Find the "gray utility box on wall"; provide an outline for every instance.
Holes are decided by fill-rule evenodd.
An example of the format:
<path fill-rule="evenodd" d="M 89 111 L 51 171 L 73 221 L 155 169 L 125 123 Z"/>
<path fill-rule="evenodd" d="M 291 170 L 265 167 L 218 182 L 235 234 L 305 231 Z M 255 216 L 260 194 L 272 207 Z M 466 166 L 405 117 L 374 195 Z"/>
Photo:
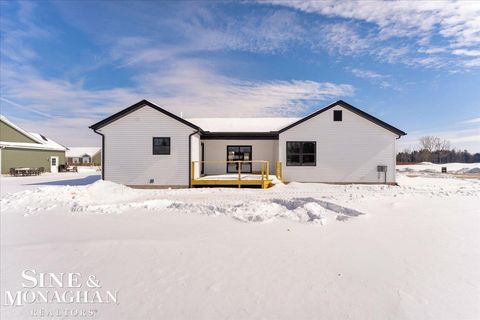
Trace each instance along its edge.
<path fill-rule="evenodd" d="M 378 165 L 377 167 L 378 177 L 380 180 L 380 175 L 383 171 L 384 178 L 384 182 L 386 185 L 387 179 L 387 166 L 383 165 Z"/>
<path fill-rule="evenodd" d="M 387 166 L 383 165 L 378 165 L 377 168 L 377 172 L 387 172 Z"/>

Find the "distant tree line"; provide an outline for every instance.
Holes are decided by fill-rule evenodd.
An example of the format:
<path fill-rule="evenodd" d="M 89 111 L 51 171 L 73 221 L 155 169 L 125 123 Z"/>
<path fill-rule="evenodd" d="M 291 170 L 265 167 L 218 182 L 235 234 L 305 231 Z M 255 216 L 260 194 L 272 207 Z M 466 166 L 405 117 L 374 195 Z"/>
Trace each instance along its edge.
<path fill-rule="evenodd" d="M 451 149 L 449 141 L 440 139 L 439 137 L 426 136 L 419 139 L 420 146 L 420 150 L 409 150 L 407 149 L 397 154 L 397 163 L 410 163 L 427 162 L 438 163 L 438 164 L 454 162 L 467 163 L 480 162 L 480 153 L 471 154 L 466 150 L 461 151 L 459 150 Z"/>

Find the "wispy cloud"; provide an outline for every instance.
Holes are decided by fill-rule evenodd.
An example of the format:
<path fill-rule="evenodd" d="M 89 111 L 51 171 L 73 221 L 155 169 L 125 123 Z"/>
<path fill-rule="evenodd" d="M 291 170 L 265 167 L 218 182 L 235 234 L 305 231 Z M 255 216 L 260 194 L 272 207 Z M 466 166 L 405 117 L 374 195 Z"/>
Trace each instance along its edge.
<path fill-rule="evenodd" d="M 370 70 L 356 68 L 352 68 L 348 70 L 359 78 L 370 79 L 374 80 L 379 79 L 384 79 L 388 77 L 386 76 Z"/>
<path fill-rule="evenodd" d="M 458 62 L 464 67 L 477 66 L 468 57 L 477 56 L 477 50 L 472 50 L 480 46 L 480 2 L 475 1 L 334 1 L 318 1 L 272 0 L 272 4 L 293 8 L 304 12 L 317 14 L 327 17 L 336 17 L 374 25 L 370 35 L 360 37 L 349 31 L 347 36 L 343 35 L 346 31 L 343 23 L 334 27 L 329 33 L 327 29 L 326 39 L 334 38 L 342 54 L 358 54 L 365 51 L 384 60 L 412 64 L 422 65 L 428 67 L 444 67 L 448 65 L 445 61 L 453 55 L 461 55 L 465 57 Z M 379 43 L 387 44 L 388 40 L 406 38 L 415 39 L 414 44 L 403 48 L 401 54 L 398 54 L 398 46 L 393 50 L 386 50 L 378 52 Z M 419 53 L 427 55 L 426 57 L 417 57 L 412 61 L 410 56 Z M 443 41 L 434 41 L 437 37 Z M 403 58 L 408 54 L 409 58 Z"/>
<path fill-rule="evenodd" d="M 475 118 L 463 121 L 463 122 L 460 123 L 464 124 L 478 124 L 476 123 L 480 124 L 480 117 L 476 118 Z"/>
<path fill-rule="evenodd" d="M 252 13 L 237 17 L 233 19 L 222 15 L 215 15 L 209 20 L 201 19 L 203 20 L 195 19 L 178 24 L 183 27 L 183 33 L 189 41 L 189 50 L 236 50 L 265 53 L 283 52 L 302 39 L 305 34 L 305 30 L 302 25 L 300 18 L 293 12 L 286 10 L 277 10 L 261 16 Z"/>
<path fill-rule="evenodd" d="M 13 18 L 2 14 L 2 21 L 0 25 L 2 35 L 1 37 L 0 54 L 2 55 L 2 59 L 7 59 L 19 63 L 31 60 L 37 57 L 37 55 L 35 51 L 31 49 L 27 42 L 32 39 L 48 39 L 50 36 L 50 32 L 33 22 L 33 15 L 36 5 L 34 2 L 19 2 L 17 18 L 14 23 Z M 2 1 L 1 6 L 16 5 L 3 2 Z"/>
<path fill-rule="evenodd" d="M 410 134 L 398 140 L 397 150 L 400 151 L 407 149 L 419 149 L 419 138 L 425 136 L 435 136 L 450 141 L 453 148 L 460 150 L 467 150 L 471 152 L 480 152 L 480 129 L 476 128 L 477 129 L 463 129 L 441 130 L 426 130 L 418 133 Z"/>
<path fill-rule="evenodd" d="M 301 1 L 275 0 L 271 3 L 292 7 L 307 12 L 358 20 L 372 23 L 378 26 L 380 33 L 384 38 L 395 37 L 421 36 L 428 37 L 439 34 L 450 40 L 451 44 L 458 46 L 469 46 L 478 44 L 480 40 L 480 4 L 475 1 L 365 1 Z"/>
<path fill-rule="evenodd" d="M 3 95 L 8 103 L 14 107 L 27 105 L 41 116 L 47 114 L 52 116 L 42 119 L 42 125 L 45 134 L 50 134 L 62 142 L 71 145 L 84 140 L 85 136 L 89 136 L 87 126 L 141 99 L 146 98 L 178 114 L 182 111 L 185 116 L 193 117 L 212 116 L 270 116 L 299 115 L 304 113 L 311 107 L 333 99 L 353 95 L 354 89 L 351 85 L 301 80 L 247 81 L 224 76 L 200 62 L 176 60 L 171 66 L 158 72 L 152 71 L 135 76 L 136 83 L 133 87 L 102 90 L 90 90 L 85 88 L 81 82 L 73 83 L 65 80 L 45 79 L 32 68 L 15 69 L 8 65 L 3 65 L 1 71 L 10 80 L 3 85 Z M 59 127 L 64 128 L 63 134 L 58 137 Z M 75 118 L 83 119 L 80 121 L 67 120 Z"/>
<path fill-rule="evenodd" d="M 455 51 L 454 49 L 452 53 L 456 55 L 460 55 L 474 57 L 480 57 L 480 50 L 472 50 L 460 49 L 456 49 Z"/>
<path fill-rule="evenodd" d="M 331 54 L 337 54 L 354 56 L 362 54 L 371 47 L 371 42 L 368 37 L 359 33 L 353 24 L 349 23 L 332 23 L 324 24 L 322 23 L 312 28 L 313 33 L 312 38 L 312 45 L 314 49 L 322 49 L 326 50 Z"/>
<path fill-rule="evenodd" d="M 94 118 L 119 109 L 146 97 L 176 112 L 182 112 L 191 117 L 197 117 L 203 115 L 231 116 L 240 114 L 250 116 L 281 115 L 285 114 L 298 115 L 317 103 L 339 97 L 353 95 L 354 89 L 351 85 L 301 80 L 246 81 L 223 76 L 197 62 L 187 61 L 177 61 L 173 66 L 160 72 L 143 73 L 135 77 L 136 85 L 130 88 L 120 88 L 105 90 L 88 90 L 80 83 L 72 83 L 67 81 L 49 80 L 43 78 L 32 70 L 25 69 L 18 73 L 6 67 L 1 70 L 9 75 L 9 82 L 4 85 L 4 100 L 18 107 L 14 101 L 22 101 L 41 115 L 48 114 L 54 116 L 69 114 L 86 116 Z"/>
<path fill-rule="evenodd" d="M 370 70 L 358 68 L 353 68 L 347 67 L 346 70 L 350 72 L 355 76 L 359 78 L 364 79 L 372 83 L 381 87 L 386 88 L 390 87 L 396 90 L 400 89 L 395 86 L 394 86 L 390 75 L 381 74 L 377 72 Z"/>
<path fill-rule="evenodd" d="M 36 68 L 33 57 L 25 57 L 21 64 L 9 59 L 1 65 L 2 82 L 2 108 L 26 126 L 33 126 L 36 122 L 29 120 L 20 120 L 22 114 L 29 118 L 41 118 L 43 132 L 65 144 L 73 145 L 96 139 L 86 127 L 91 124 L 114 112 L 145 98 L 164 107 L 177 114 L 181 112 L 188 117 L 211 116 L 260 116 L 299 115 L 316 105 L 332 99 L 353 95 L 354 87 L 348 84 L 302 80 L 276 80 L 252 81 L 223 75 L 214 63 L 190 56 L 198 51 L 227 50 L 238 50 L 258 52 L 281 52 L 303 32 L 296 14 L 288 10 L 275 10 L 259 18 L 249 13 L 240 19 L 233 19 L 199 7 L 198 12 L 186 20 L 166 19 L 164 27 L 170 26 L 182 30 L 179 43 L 170 44 L 156 41 L 155 37 L 141 36 L 125 36 L 120 38 L 105 34 L 102 39 L 110 43 L 109 59 L 118 67 L 127 68 L 133 73 L 131 86 L 106 89 L 94 89 L 86 87 L 82 80 L 74 81 L 64 78 L 46 77 Z M 44 36 L 39 27 L 33 24 L 32 14 L 30 6 L 26 12 L 18 11 L 19 19 L 29 21 L 29 25 L 15 26 L 24 32 L 35 29 L 37 39 Z M 29 48 L 27 38 L 12 39 L 12 46 Z"/>
<path fill-rule="evenodd" d="M 47 113 L 40 111 L 28 106 L 24 106 L 20 104 L 10 100 L 4 97 L 0 97 L 0 101 L 2 101 L 17 108 L 36 114 L 42 117 L 49 118 L 53 118 L 53 116 Z"/>
<path fill-rule="evenodd" d="M 2 21 L 1 69 L 3 109 L 27 126 L 38 126 L 39 122 L 24 119 L 40 118 L 45 133 L 65 144 L 86 146 L 98 137 L 90 134 L 87 126 L 109 114 L 145 98 L 165 107 L 176 113 L 182 112 L 188 117 L 209 116 L 231 116 L 300 115 L 308 110 L 331 100 L 354 95 L 356 89 L 345 81 L 335 83 L 324 80 L 313 81 L 307 77 L 271 78 L 267 80 L 248 80 L 236 65 L 230 65 L 226 72 L 222 61 L 215 58 L 226 52 L 252 52 L 265 59 L 275 55 L 289 56 L 300 47 L 310 54 L 333 61 L 345 57 L 359 59 L 369 56 L 377 61 L 435 68 L 460 67 L 474 68 L 480 65 L 476 45 L 477 16 L 471 14 L 476 8 L 447 5 L 449 14 L 433 2 L 431 7 L 412 3 L 384 3 L 358 2 L 358 13 L 353 4 L 332 2 L 283 2 L 281 6 L 263 6 L 261 13 L 251 10 L 252 3 L 242 3 L 249 7 L 240 14 L 227 14 L 210 3 L 190 3 L 180 10 L 157 10 L 164 16 L 158 17 L 150 11 L 152 2 L 99 2 L 103 9 L 94 12 L 86 5 L 84 15 L 78 13 L 77 7 L 81 2 L 55 2 L 54 6 L 64 6 L 70 15 L 63 18 L 83 30 L 90 40 L 102 46 L 102 62 L 97 65 L 128 73 L 128 85 L 109 86 L 105 89 L 96 89 L 85 84 L 83 79 L 96 65 L 75 72 L 76 77 L 68 77 L 67 73 L 80 66 L 76 64 L 63 73 L 45 75 L 37 65 L 38 52 L 33 49 L 32 40 L 50 39 L 51 33 L 35 20 L 35 4 L 21 2 L 17 17 L 8 17 Z M 391 76 L 378 72 L 357 67 L 348 70 L 355 76 L 386 87 L 392 83 Z M 117 15 L 131 20 L 121 23 L 123 29 L 115 30 L 121 24 L 112 24 L 107 10 L 114 10 Z M 416 8 L 410 22 L 410 4 Z M 402 39 L 414 37 L 413 44 Z M 309 19 L 317 14 L 323 19 Z M 38 111 L 33 116 L 27 109 Z M 307 18 L 304 12 L 315 13 Z M 437 10 L 443 21 L 436 16 Z M 444 40 L 438 44 L 437 37 Z"/>
<path fill-rule="evenodd" d="M 400 151 L 406 149 L 419 149 L 419 138 L 425 136 L 436 136 L 450 141 L 453 147 L 460 150 L 464 150 L 465 149 L 471 152 L 480 152 L 480 118 L 473 118 L 471 119 L 452 124 L 445 127 L 439 127 L 435 128 L 423 129 L 411 132 L 406 136 L 401 138 L 398 143 L 398 150 Z"/>
<path fill-rule="evenodd" d="M 259 13 L 254 10 L 246 10 L 238 14 L 226 14 L 220 3 L 212 2 L 176 2 L 158 4 L 150 1 L 131 2 L 101 3 L 103 11 L 112 11 L 130 19 L 130 37 L 125 37 L 124 41 L 137 42 L 142 46 L 147 46 L 158 51 L 152 50 L 144 55 L 154 59 L 157 52 L 161 55 L 168 54 L 172 49 L 177 54 L 181 53 L 223 51 L 239 51 L 269 54 L 276 53 L 281 53 L 291 49 L 307 35 L 303 22 L 299 14 L 291 10 L 280 8 Z M 101 15 L 95 17 L 95 21 L 87 21 L 78 12 L 89 14 L 90 10 L 88 6 L 73 5 L 63 2 L 56 2 L 55 4 L 68 21 L 96 38 L 100 38 L 104 42 L 111 41 L 115 46 L 119 33 L 110 22 L 110 17 Z M 109 26 L 100 36 L 95 29 L 96 25 Z M 165 36 L 165 32 L 171 33 L 174 37 Z M 135 34 L 144 37 L 138 39 Z M 144 39 L 149 39 L 147 44 Z"/>
<path fill-rule="evenodd" d="M 480 67 L 480 58 L 471 60 L 465 62 L 465 66 L 470 67 Z"/>
<path fill-rule="evenodd" d="M 248 81 L 222 76 L 214 70 L 207 68 L 202 64 L 190 61 L 177 61 L 171 69 L 164 71 L 162 75 L 154 74 L 145 74 L 138 79 L 139 83 L 148 83 L 144 90 L 150 92 L 157 92 L 161 90 L 166 93 L 163 97 L 155 97 L 164 104 L 191 116 L 199 116 L 207 114 L 216 114 L 222 116 L 236 116 L 240 115 L 251 116 L 300 115 L 316 104 L 336 97 L 349 96 L 354 93 L 354 88 L 347 84 L 338 84 L 305 80 L 298 80 L 282 81 L 278 80 L 268 81 Z"/>
<path fill-rule="evenodd" d="M 316 52 L 328 52 L 331 57 L 347 56 L 359 58 L 367 55 L 380 62 L 395 63 L 418 67 L 466 70 L 478 66 L 476 58 L 480 39 L 480 2 L 411 1 L 258 1 L 258 6 L 263 6 L 261 13 L 254 10 L 246 10 L 236 15 L 227 14 L 214 3 L 189 2 L 187 6 L 170 8 L 160 12 L 160 16 L 151 14 L 155 8 L 152 2 L 116 3 L 114 7 L 106 2 L 102 5 L 135 21 L 130 27 L 145 38 L 127 37 L 123 40 L 133 42 L 138 41 L 142 50 L 135 50 L 127 64 L 143 61 L 154 61 L 171 58 L 171 54 L 184 55 L 217 51 L 239 51 L 266 54 L 286 54 L 303 47 Z M 76 11 L 89 9 L 72 7 L 71 3 L 56 2 L 67 20 L 80 26 L 95 38 L 114 39 L 111 44 L 117 54 L 132 47 L 125 43 L 118 43 L 116 35 L 112 37 L 108 28 L 116 28 L 107 22 L 107 16 L 95 15 L 95 21 L 82 21 Z M 174 40 L 161 41 L 161 37 L 156 30 L 167 30 L 176 36 Z M 93 25 L 109 26 L 100 38 Z M 304 12 L 318 14 L 318 19 L 312 19 L 312 15 L 305 16 Z M 246 7 L 256 4 L 251 2 L 243 2 Z M 263 11 L 268 3 L 275 5 Z"/>

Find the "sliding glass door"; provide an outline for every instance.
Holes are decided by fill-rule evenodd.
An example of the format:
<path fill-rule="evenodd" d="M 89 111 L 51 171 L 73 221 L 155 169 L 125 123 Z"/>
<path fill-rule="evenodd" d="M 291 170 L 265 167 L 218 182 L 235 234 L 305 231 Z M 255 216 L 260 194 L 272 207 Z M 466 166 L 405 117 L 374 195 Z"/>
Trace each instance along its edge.
<path fill-rule="evenodd" d="M 227 146 L 227 160 L 232 161 L 244 160 L 245 161 L 252 161 L 252 146 Z M 239 168 L 237 163 L 227 163 L 227 173 L 237 173 Z M 252 163 L 241 163 L 241 173 L 252 173 Z"/>

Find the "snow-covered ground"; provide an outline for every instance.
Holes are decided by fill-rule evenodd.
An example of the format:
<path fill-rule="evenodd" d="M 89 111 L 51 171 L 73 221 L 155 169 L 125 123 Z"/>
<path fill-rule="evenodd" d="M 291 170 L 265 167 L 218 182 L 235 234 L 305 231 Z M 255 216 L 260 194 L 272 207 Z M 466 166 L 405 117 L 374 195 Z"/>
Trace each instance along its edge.
<path fill-rule="evenodd" d="M 404 173 L 417 173 L 436 174 L 441 173 L 442 167 L 446 167 L 449 174 L 480 174 L 480 163 L 458 163 L 438 164 L 434 164 L 430 162 L 422 162 L 418 164 L 404 165 L 397 165 L 397 171 Z"/>
<path fill-rule="evenodd" d="M 31 268 L 44 272 L 76 272 L 95 275 L 107 290 L 119 290 L 118 305 L 68 306 L 95 310 L 96 319 L 457 319 L 479 319 L 480 315 L 480 213 L 479 205 L 480 179 L 459 179 L 451 175 L 408 177 L 409 172 L 397 174 L 399 186 L 302 184 L 277 185 L 269 189 L 210 188 L 185 190 L 138 190 L 98 180 L 98 173 L 90 172 L 1 179 L 1 290 L 19 290 L 21 270 Z M 1 319 L 25 319 L 34 306 L 2 307 Z"/>
<path fill-rule="evenodd" d="M 0 181 L 0 190 L 2 198 L 5 195 L 9 193 L 13 193 L 26 190 L 33 190 L 43 186 L 63 186 L 72 185 L 76 186 L 87 185 L 93 183 L 101 178 L 101 173 L 91 170 L 86 171 L 80 171 L 77 173 L 73 172 L 63 173 L 45 173 L 39 176 L 29 176 L 21 177 L 1 176 Z"/>

